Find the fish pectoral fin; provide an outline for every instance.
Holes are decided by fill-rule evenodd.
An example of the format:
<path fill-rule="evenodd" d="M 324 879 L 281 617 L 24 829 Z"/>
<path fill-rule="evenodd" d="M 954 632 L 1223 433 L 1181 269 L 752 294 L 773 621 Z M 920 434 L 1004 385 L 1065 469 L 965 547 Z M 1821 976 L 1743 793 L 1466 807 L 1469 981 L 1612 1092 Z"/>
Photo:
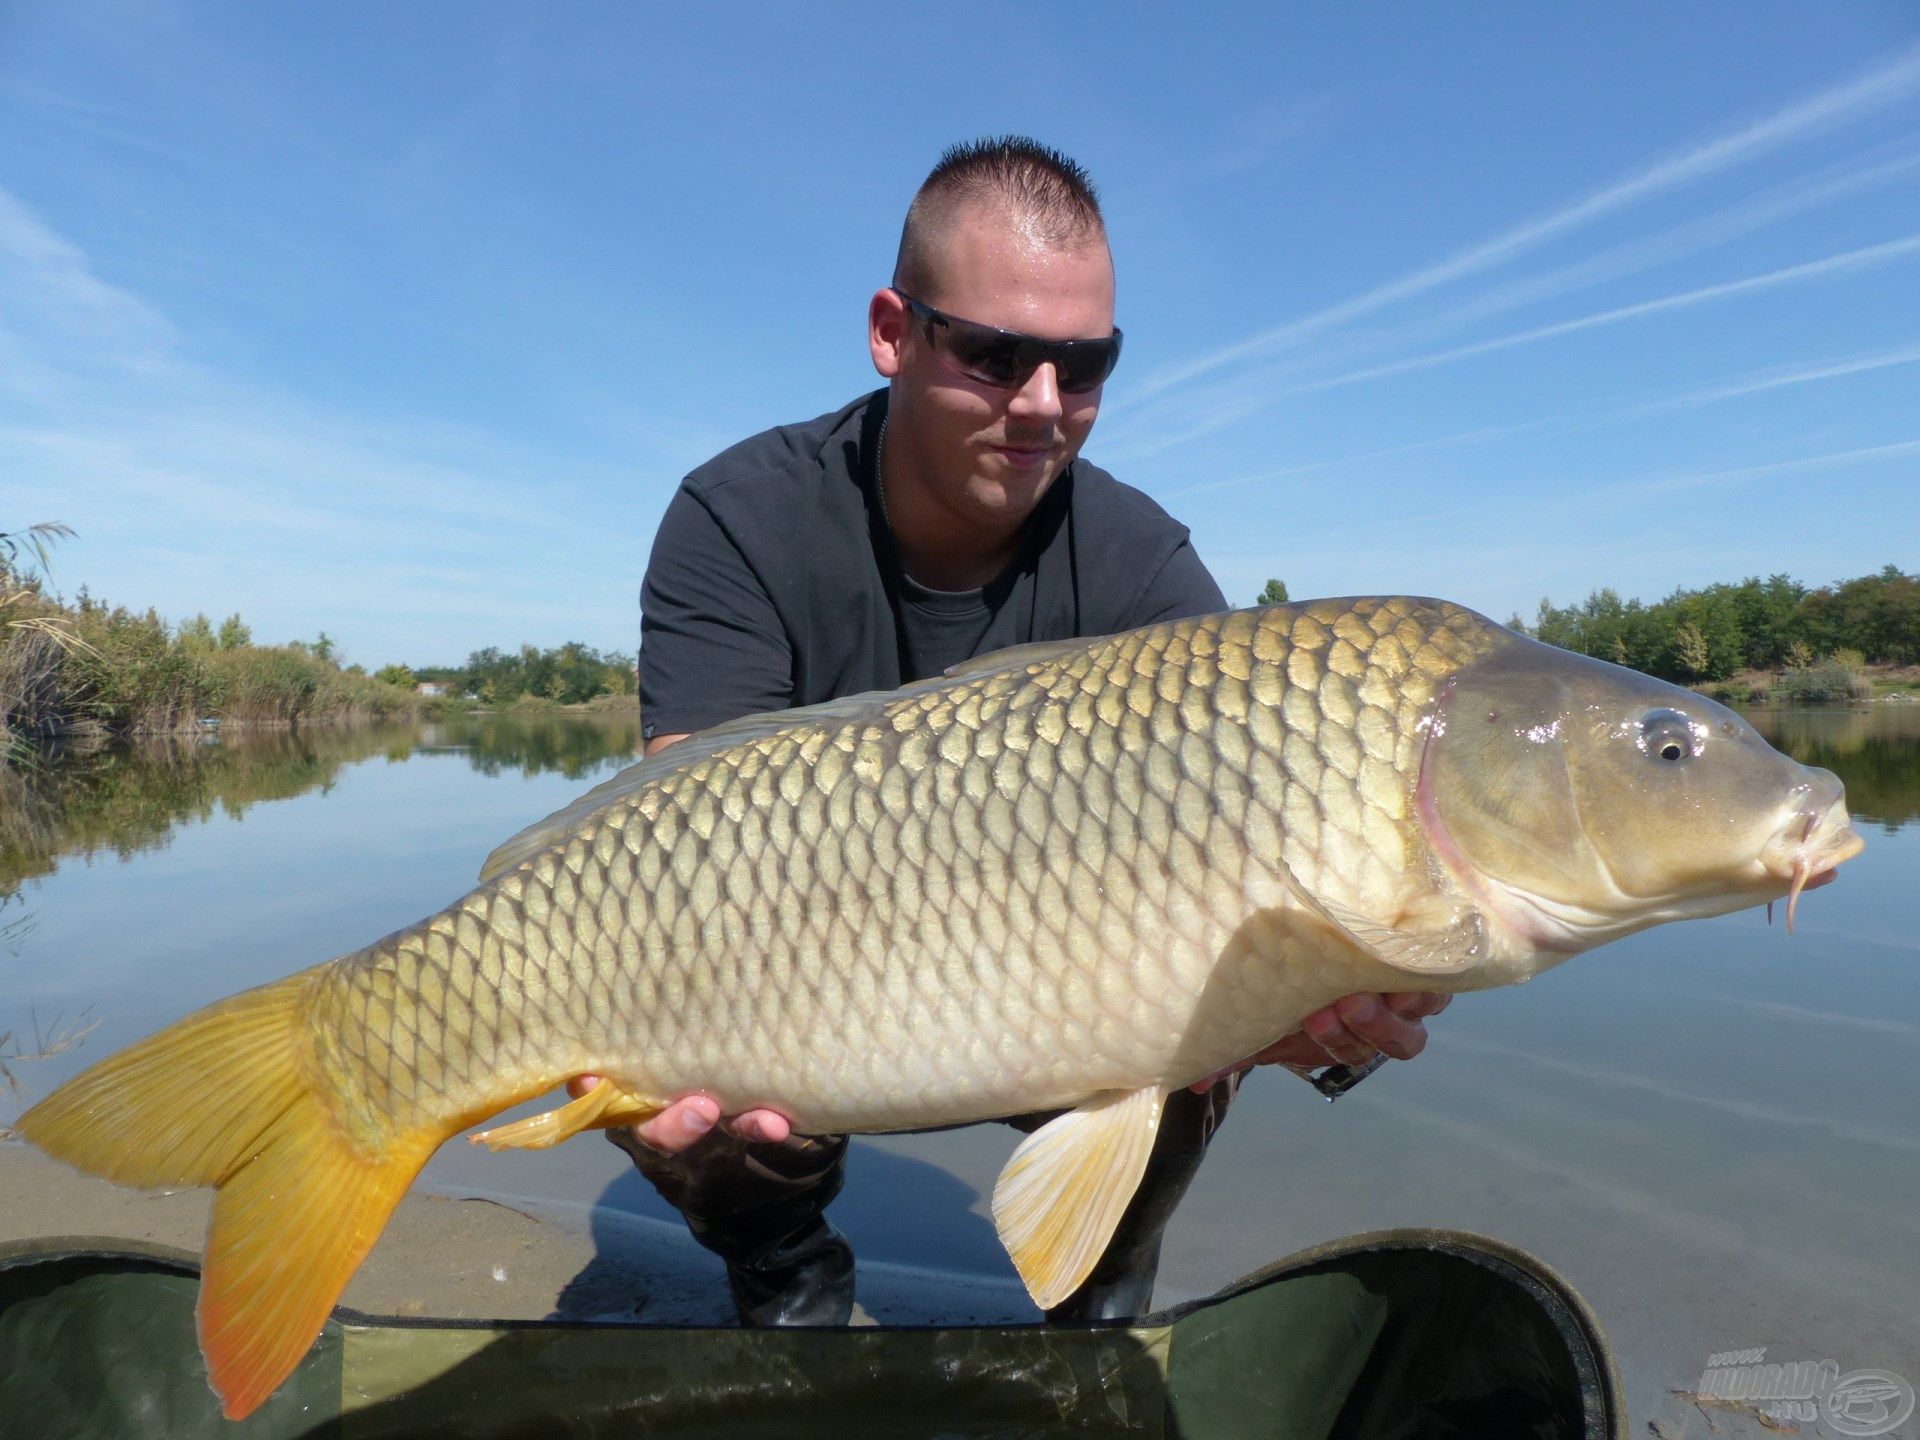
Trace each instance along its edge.
<path fill-rule="evenodd" d="M 1416 916 L 1398 926 L 1386 926 L 1337 905 L 1323 902 L 1322 910 L 1364 950 L 1377 959 L 1400 970 L 1422 975 L 1459 974 L 1487 957 L 1487 937 L 1483 916 L 1474 908 L 1449 906 L 1428 916 Z"/>
<path fill-rule="evenodd" d="M 470 1143 L 483 1144 L 496 1151 L 504 1148 L 549 1149 L 587 1130 L 642 1122 L 661 1111 L 659 1103 L 641 1098 L 604 1077 L 587 1093 L 553 1110 L 470 1135 Z"/>
<path fill-rule="evenodd" d="M 1295 876 L 1286 875 L 1295 900 L 1363 952 L 1392 967 L 1418 975 L 1448 975 L 1460 973 L 1487 957 L 1486 924 L 1478 909 L 1449 902 L 1404 916 L 1399 925 L 1387 926 L 1336 903 L 1315 897 Z"/>
<path fill-rule="evenodd" d="M 1142 1178 L 1157 1132 L 1166 1092 L 1151 1088 L 1105 1093 L 1040 1127 L 1019 1146 L 998 1178 L 992 1198 L 992 1212 L 1001 1239 L 1035 1303 L 1046 1310 L 1062 1302 L 1082 1284 L 1100 1258 Z"/>

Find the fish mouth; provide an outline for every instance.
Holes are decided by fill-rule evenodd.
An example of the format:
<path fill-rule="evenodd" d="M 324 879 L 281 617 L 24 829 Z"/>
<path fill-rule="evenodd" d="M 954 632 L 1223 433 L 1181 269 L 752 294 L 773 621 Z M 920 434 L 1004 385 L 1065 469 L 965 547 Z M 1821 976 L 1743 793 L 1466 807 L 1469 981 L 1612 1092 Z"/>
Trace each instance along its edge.
<path fill-rule="evenodd" d="M 1798 900 L 1803 892 L 1829 884 L 1836 878 L 1838 866 L 1864 850 L 1864 840 L 1853 828 L 1842 797 L 1836 797 L 1823 807 L 1813 803 L 1796 809 L 1762 854 L 1762 865 L 1775 880 L 1788 883 L 1786 921 L 1789 934 L 1794 929 Z"/>

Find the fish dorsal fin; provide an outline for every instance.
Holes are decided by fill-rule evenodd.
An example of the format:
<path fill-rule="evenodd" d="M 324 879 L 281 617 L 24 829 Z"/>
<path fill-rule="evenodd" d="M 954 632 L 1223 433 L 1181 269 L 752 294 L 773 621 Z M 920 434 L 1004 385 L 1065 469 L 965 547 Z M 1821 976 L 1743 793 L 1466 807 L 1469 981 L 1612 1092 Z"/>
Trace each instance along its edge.
<path fill-rule="evenodd" d="M 1165 1094 L 1158 1088 L 1103 1093 L 1039 1128 L 1017 1148 L 996 1182 L 991 1208 L 999 1235 L 1035 1303 L 1044 1310 L 1061 1303 L 1082 1284 L 1104 1252 L 1143 1175 L 1157 1132 Z"/>
<path fill-rule="evenodd" d="M 1475 907 L 1449 902 L 1419 908 L 1395 927 L 1382 924 L 1339 904 L 1314 897 L 1291 872 L 1287 874 L 1289 886 L 1299 902 L 1365 953 L 1394 968 L 1418 975 L 1449 975 L 1461 973 L 1488 957 L 1488 945 L 1484 919 Z"/>
<path fill-rule="evenodd" d="M 694 766 L 731 747 L 791 729 L 832 729 L 861 718 L 876 718 L 891 703 L 993 674 L 1049 661 L 1085 648 L 1090 640 L 1042 641 L 996 651 L 961 662 L 940 676 L 916 681 L 896 690 L 864 692 L 809 706 L 744 716 L 703 730 L 625 769 L 557 811 L 514 835 L 489 854 L 479 875 L 482 885 L 570 837 L 589 817 L 666 776 Z"/>
<path fill-rule="evenodd" d="M 565 840 L 585 824 L 588 818 L 669 775 L 695 767 L 721 751 L 787 730 L 842 723 L 863 709 L 877 709 L 877 702 L 891 697 L 891 692 L 870 692 L 814 706 L 742 716 L 699 732 L 626 768 L 553 813 L 522 830 L 493 850 L 484 863 L 479 878 L 482 885 Z"/>

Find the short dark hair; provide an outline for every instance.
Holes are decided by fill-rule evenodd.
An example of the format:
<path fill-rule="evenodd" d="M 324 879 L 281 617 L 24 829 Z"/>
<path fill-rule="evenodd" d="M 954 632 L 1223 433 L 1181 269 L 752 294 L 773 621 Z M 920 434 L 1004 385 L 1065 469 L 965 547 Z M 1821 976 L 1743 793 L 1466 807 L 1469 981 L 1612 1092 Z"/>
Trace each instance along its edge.
<path fill-rule="evenodd" d="M 935 257 L 960 210 L 975 202 L 999 203 L 1047 245 L 1065 249 L 1105 239 L 1105 228 L 1097 196 L 1087 171 L 1069 157 L 1026 136 L 1008 135 L 978 139 L 949 147 L 920 187 L 907 211 L 894 272 L 894 285 L 918 297 L 936 290 Z"/>

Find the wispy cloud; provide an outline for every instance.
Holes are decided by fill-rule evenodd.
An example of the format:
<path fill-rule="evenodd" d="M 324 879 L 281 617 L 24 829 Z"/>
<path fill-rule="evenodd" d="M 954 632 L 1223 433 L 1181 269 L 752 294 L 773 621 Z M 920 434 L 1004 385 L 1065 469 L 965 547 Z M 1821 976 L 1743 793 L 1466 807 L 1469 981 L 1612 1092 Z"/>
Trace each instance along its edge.
<path fill-rule="evenodd" d="M 1672 393 L 1510 423 L 1476 427 L 1416 441 L 1167 489 L 1164 496 L 1176 500 L 1254 485 L 1354 470 L 1383 461 L 1442 451 L 1463 451 L 1585 431 L 1677 410 L 1713 404 L 1749 395 L 1920 363 L 1919 344 L 1812 362 L 1770 367 Z"/>
<path fill-rule="evenodd" d="M 1546 242 L 1667 191 L 1714 176 L 1906 96 L 1920 86 L 1920 47 L 1913 47 L 1892 62 L 1811 97 L 1741 129 L 1649 165 L 1580 200 L 1441 261 L 1302 318 L 1269 329 L 1149 377 L 1127 397 L 1132 405 L 1233 364 L 1278 351 L 1322 332 L 1495 267 Z"/>
<path fill-rule="evenodd" d="M 1654 410 L 1707 404 L 1751 394 L 1920 362 L 1920 343 L 1895 349 L 1811 364 L 1778 367 L 1695 389 L 1637 407 L 1635 413 L 1648 413 Z"/>
<path fill-rule="evenodd" d="M 1710 213 L 1548 270 L 1492 285 L 1446 308 L 1394 324 L 1330 332 L 1309 349 L 1281 355 L 1212 379 L 1197 402 L 1183 387 L 1109 411 L 1101 433 L 1101 450 L 1105 456 L 1133 462 L 1186 445 L 1228 428 L 1291 395 L 1423 368 L 1428 359 L 1404 354 L 1406 347 L 1430 344 L 1477 321 L 1666 265 L 1804 211 L 1826 206 L 1909 180 L 1920 167 L 1920 149 L 1904 146 L 1890 156 L 1883 152 L 1803 175 Z M 1403 352 L 1394 360 L 1377 359 L 1396 350 Z"/>
<path fill-rule="evenodd" d="M 150 370 L 163 363 L 177 342 L 173 328 L 157 311 L 100 276 L 81 249 L 61 235 L 10 191 L 0 186 L 0 298 L 0 343 L 12 362 L 0 369 L 0 396 L 10 391 L 44 394 L 62 385 L 72 367 L 97 365 L 103 360 L 123 368 Z"/>
<path fill-rule="evenodd" d="M 1908 147 L 1888 158 L 1844 162 L 1810 175 L 1802 175 L 1717 210 L 1553 268 L 1488 287 L 1472 297 L 1422 319 L 1366 339 L 1375 349 L 1418 343 L 1449 332 L 1457 332 L 1473 322 L 1669 265 L 1806 211 L 1829 206 L 1867 192 L 1910 180 L 1920 168 L 1920 149 Z"/>
<path fill-rule="evenodd" d="M 1292 394 L 1318 391 L 1422 369 L 1655 314 L 1894 261 L 1920 251 L 1920 233 L 1748 277 L 1697 288 L 1530 329 L 1362 369 L 1293 387 Z"/>
<path fill-rule="evenodd" d="M 1527 507 L 1528 522 L 1548 530 L 1565 529 L 1653 494 L 1740 487 L 1776 477 L 1833 472 L 1920 455 L 1920 438 L 1856 447 L 1758 465 L 1682 471 L 1649 477 L 1638 475 L 1588 481 L 1577 488 L 1533 496 Z M 1343 544 L 1351 545 L 1350 565 L 1389 549 L 1382 540 L 1397 532 L 1414 532 L 1438 550 L 1446 550 L 1448 528 L 1472 524 L 1477 567 L 1490 563 L 1490 536 L 1511 530 L 1515 509 L 1510 495 L 1488 490 L 1463 503 L 1435 506 L 1414 513 L 1397 509 L 1384 516 L 1364 506 L 1346 506 L 1335 524 L 1302 526 L 1288 533 L 1287 544 L 1297 550 L 1310 550 L 1323 561 Z M 1213 547 L 1210 559 L 1229 561 L 1271 552 L 1270 544 L 1261 542 L 1243 547 Z M 1644 547 L 1644 536 L 1622 538 L 1617 547 L 1625 552 Z M 1590 535 L 1580 542 L 1589 557 L 1600 554 L 1600 542 Z M 1264 478 L 1274 482 L 1294 478 L 1297 472 Z M 1531 542 L 1521 542 L 1519 552 L 1531 550 Z"/>
<path fill-rule="evenodd" d="M 474 426 L 364 420 L 207 366 L 160 308 L 103 277 L 86 252 L 10 193 L 0 189 L 0 466 L 9 516 L 70 522 L 83 538 L 63 556 L 63 582 L 85 582 L 106 600 L 156 605 L 169 617 L 233 608 L 235 587 L 253 597 L 245 612 L 265 640 L 328 627 L 361 659 L 392 659 L 394 616 L 405 616 L 408 656 L 414 663 L 463 653 L 475 634 L 548 643 L 582 632 L 592 643 L 631 645 L 636 564 L 632 546 L 664 498 L 589 455 L 541 450 Z M 677 455 L 657 473 L 676 474 L 690 462 Z M 590 509 L 603 523 L 583 528 L 579 517 Z"/>
<path fill-rule="evenodd" d="M 1736 484 L 1761 478 L 1811 471 L 1823 471 L 1911 456 L 1920 455 L 1920 439 L 1911 439 L 1758 465 L 1691 472 L 1644 480 L 1616 482 L 1596 488 L 1582 499 Z"/>

